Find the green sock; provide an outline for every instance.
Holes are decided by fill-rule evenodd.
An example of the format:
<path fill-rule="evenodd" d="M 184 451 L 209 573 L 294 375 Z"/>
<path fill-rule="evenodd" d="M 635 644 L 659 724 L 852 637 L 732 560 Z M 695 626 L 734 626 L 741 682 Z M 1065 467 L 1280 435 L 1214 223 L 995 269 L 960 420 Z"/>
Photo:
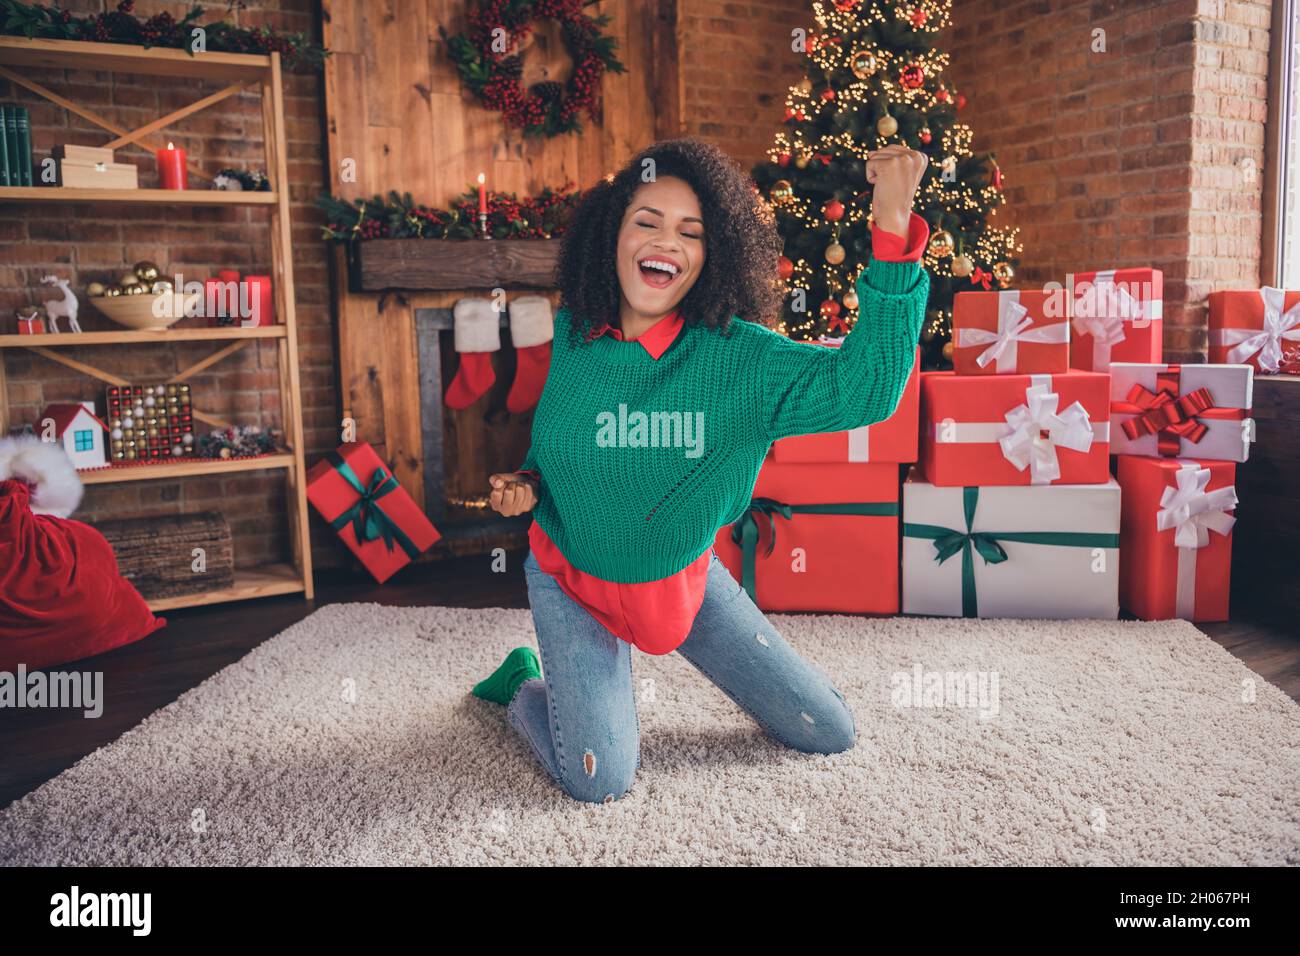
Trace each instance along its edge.
<path fill-rule="evenodd" d="M 473 695 L 483 699 L 503 704 L 509 704 L 521 684 L 530 679 L 542 677 L 539 663 L 535 653 L 530 647 L 523 646 L 515 649 L 508 654 L 502 664 L 488 677 L 476 684 L 472 690 Z"/>

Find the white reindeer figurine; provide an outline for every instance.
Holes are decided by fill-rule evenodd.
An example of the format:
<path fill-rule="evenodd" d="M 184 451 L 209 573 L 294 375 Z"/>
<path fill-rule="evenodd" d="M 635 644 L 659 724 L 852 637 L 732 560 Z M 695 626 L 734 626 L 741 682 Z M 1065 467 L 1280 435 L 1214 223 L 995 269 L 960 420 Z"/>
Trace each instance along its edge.
<path fill-rule="evenodd" d="M 41 280 L 43 284 L 55 285 L 62 293 L 62 298 L 47 300 L 44 304 L 47 316 L 50 322 L 50 333 L 58 333 L 57 318 L 64 315 L 69 319 L 70 332 L 80 333 L 82 331 L 77 321 L 78 301 L 75 295 L 71 290 L 68 280 L 52 275 L 46 275 Z"/>

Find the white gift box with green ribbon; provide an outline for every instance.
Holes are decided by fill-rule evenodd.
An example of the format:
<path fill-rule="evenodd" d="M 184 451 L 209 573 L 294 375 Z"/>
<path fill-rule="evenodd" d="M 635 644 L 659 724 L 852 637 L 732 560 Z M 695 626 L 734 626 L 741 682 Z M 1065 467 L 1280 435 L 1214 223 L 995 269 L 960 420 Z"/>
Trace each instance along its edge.
<path fill-rule="evenodd" d="M 938 487 L 924 481 L 915 467 L 903 485 L 902 612 L 912 614 L 993 618 L 1118 618 L 1119 570 L 1120 487 L 1113 478 L 1102 484 L 960 487 Z"/>

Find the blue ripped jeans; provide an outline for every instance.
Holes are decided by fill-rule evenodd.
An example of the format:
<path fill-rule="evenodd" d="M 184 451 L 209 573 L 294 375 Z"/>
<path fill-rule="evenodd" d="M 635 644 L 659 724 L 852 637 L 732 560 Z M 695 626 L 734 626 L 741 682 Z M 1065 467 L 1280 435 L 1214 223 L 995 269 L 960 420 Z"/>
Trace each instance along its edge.
<path fill-rule="evenodd" d="M 519 687 L 507 710 L 510 722 L 520 732 L 556 784 L 577 800 L 609 803 L 627 792 L 640 765 L 640 727 L 636 709 L 632 669 L 632 645 L 616 637 L 562 590 L 554 577 L 542 570 L 530 551 L 523 563 L 544 678 L 528 680 Z M 799 656 L 765 617 L 715 554 L 711 556 L 703 604 L 687 637 L 677 650 L 781 744 L 803 752 L 827 754 L 848 750 L 855 744 L 856 725 L 845 699 L 822 670 Z"/>

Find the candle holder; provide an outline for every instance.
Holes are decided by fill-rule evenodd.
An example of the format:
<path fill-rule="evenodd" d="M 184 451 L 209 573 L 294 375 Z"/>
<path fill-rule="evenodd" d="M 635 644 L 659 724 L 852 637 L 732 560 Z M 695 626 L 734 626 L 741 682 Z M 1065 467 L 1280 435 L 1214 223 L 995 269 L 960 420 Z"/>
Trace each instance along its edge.
<path fill-rule="evenodd" d="M 478 216 L 480 228 L 480 238 L 485 239 L 490 239 L 488 227 L 488 216 L 486 212 L 480 212 Z"/>

